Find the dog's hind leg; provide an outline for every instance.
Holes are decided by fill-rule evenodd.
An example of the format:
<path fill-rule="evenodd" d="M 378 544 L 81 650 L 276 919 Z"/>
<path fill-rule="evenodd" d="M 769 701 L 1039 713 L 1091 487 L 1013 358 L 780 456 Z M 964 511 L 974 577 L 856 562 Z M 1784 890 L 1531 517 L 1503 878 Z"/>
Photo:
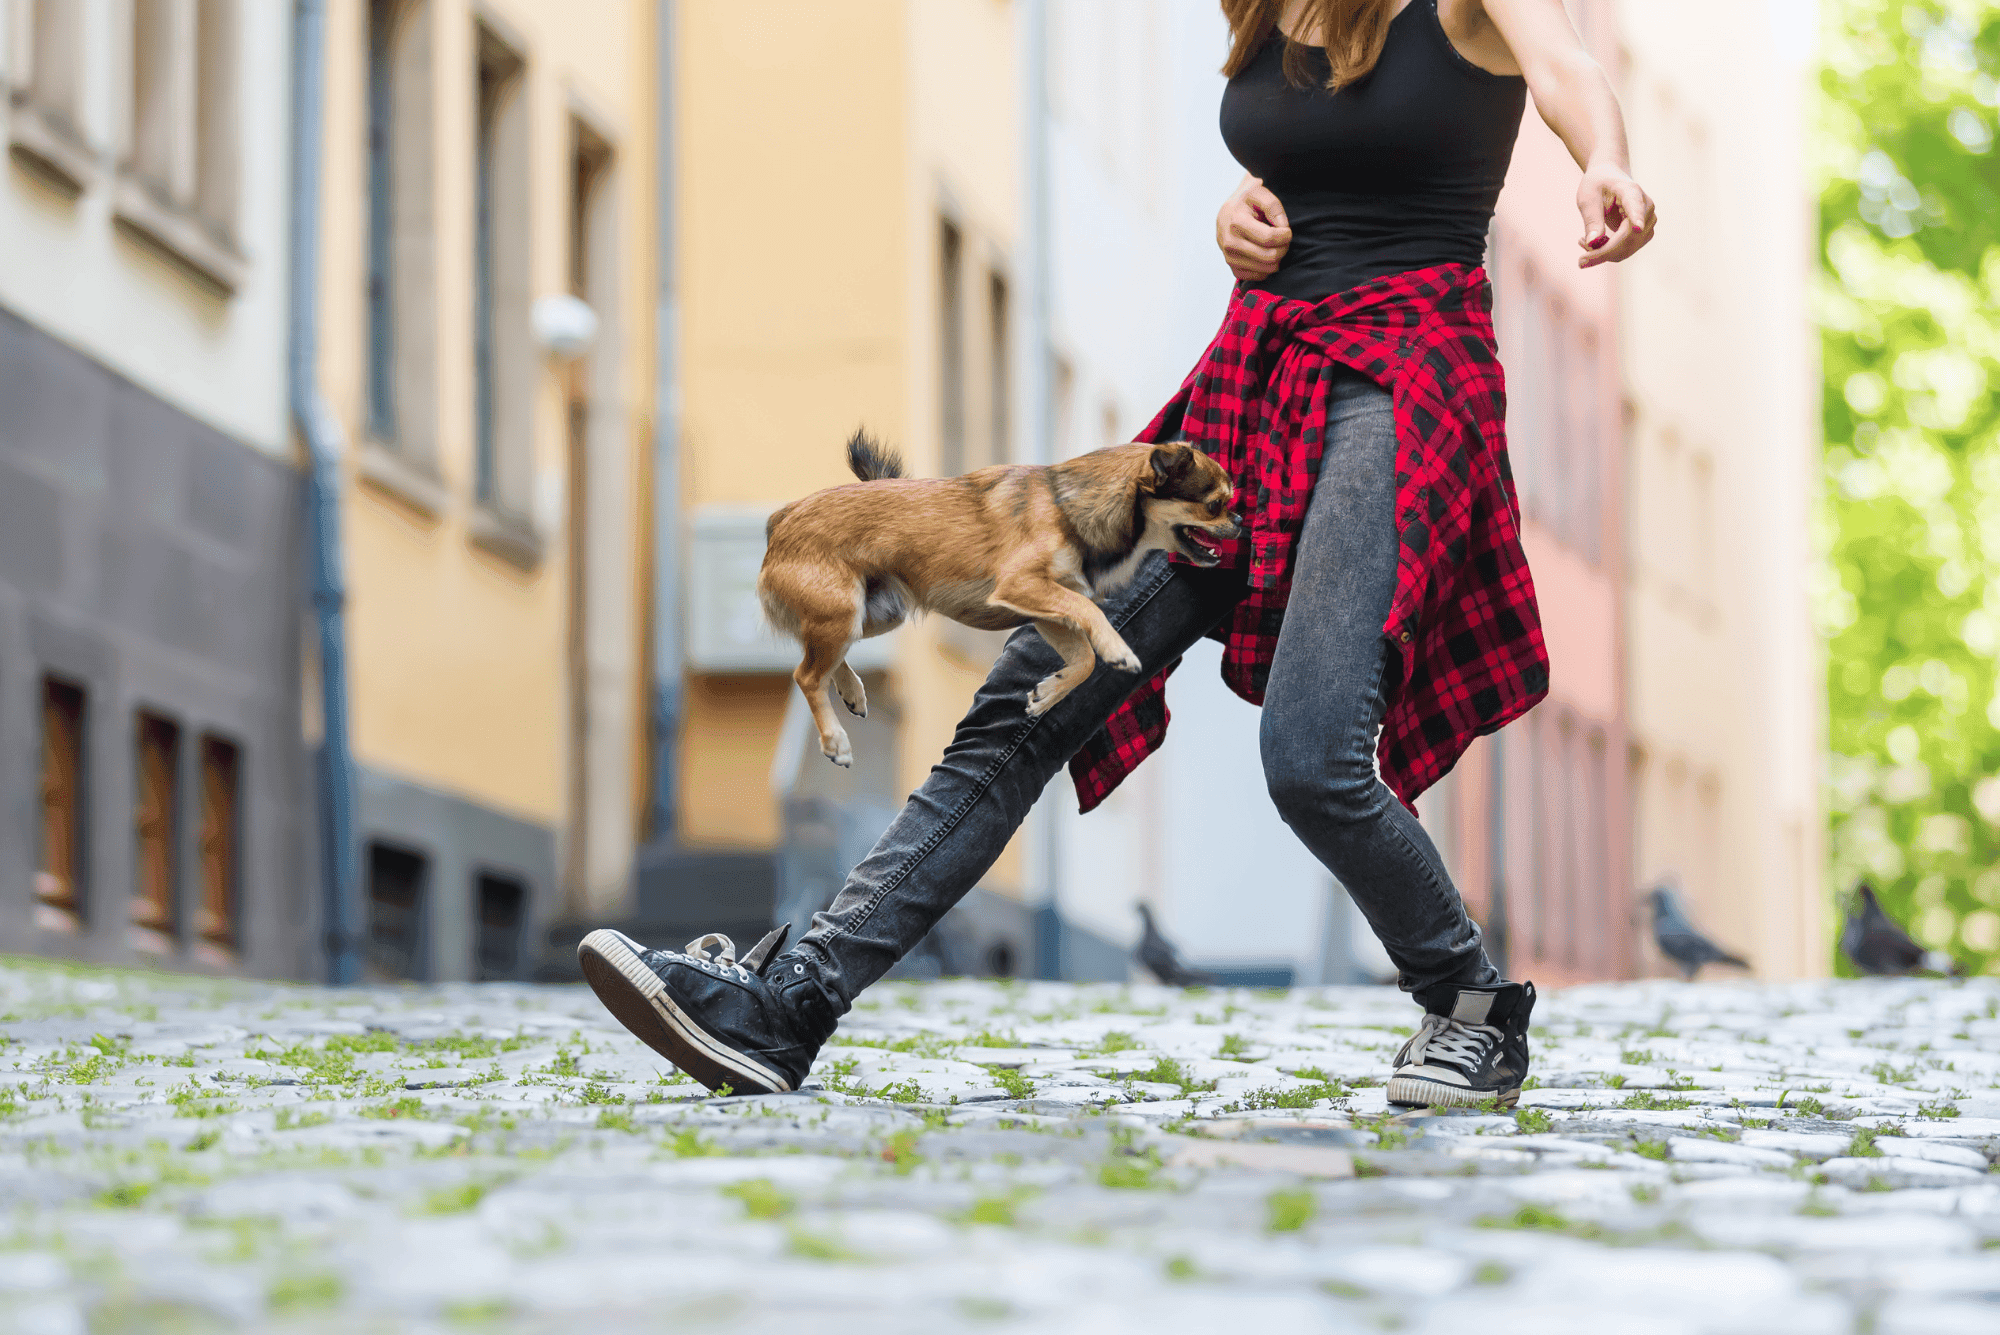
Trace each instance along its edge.
<path fill-rule="evenodd" d="M 828 684 L 843 686 L 853 674 L 844 667 L 844 657 L 863 626 L 864 585 L 860 580 L 836 568 L 800 562 L 772 563 L 767 559 L 758 579 L 759 596 L 773 625 L 800 640 L 804 657 L 793 675 L 810 708 L 823 753 L 840 766 L 852 765 L 851 743 L 829 704 Z M 855 699 L 860 699 L 857 679 Z"/>
<path fill-rule="evenodd" d="M 1026 712 L 1031 719 L 1044 714 L 1085 681 L 1095 669 L 1096 657 L 1088 637 L 1064 622 L 1055 620 L 1039 620 L 1034 623 L 1038 632 L 1064 658 L 1064 666 L 1039 682 L 1029 696 Z"/>
<path fill-rule="evenodd" d="M 867 580 L 862 591 L 860 624 L 856 634 L 858 638 L 869 638 L 885 634 L 901 626 L 908 616 L 911 600 L 908 588 L 899 578 L 886 577 Z M 843 659 L 832 675 L 833 688 L 853 715 L 865 718 L 868 711 L 866 693 L 860 678 Z"/>
<path fill-rule="evenodd" d="M 849 644 L 843 630 L 828 638 L 815 636 L 810 627 L 804 627 L 800 637 L 805 647 L 805 656 L 793 675 L 809 706 L 821 743 L 822 752 L 837 765 L 850 768 L 853 759 L 850 739 L 831 708 L 828 689 L 829 681 L 844 665 L 844 656 Z"/>
<path fill-rule="evenodd" d="M 851 714 L 862 718 L 867 717 L 867 700 L 863 682 L 843 658 L 832 674 L 832 686 Z"/>

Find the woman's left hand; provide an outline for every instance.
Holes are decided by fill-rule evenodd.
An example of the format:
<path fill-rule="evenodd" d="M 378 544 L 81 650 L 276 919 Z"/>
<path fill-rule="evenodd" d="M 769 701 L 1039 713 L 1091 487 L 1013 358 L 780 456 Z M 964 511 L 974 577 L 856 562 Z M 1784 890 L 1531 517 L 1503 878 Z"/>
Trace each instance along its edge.
<path fill-rule="evenodd" d="M 1645 190 L 1624 170 L 1606 165 L 1585 170 L 1576 200 L 1584 223 L 1579 268 L 1588 268 L 1629 258 L 1653 239 L 1656 220 L 1655 206 Z"/>

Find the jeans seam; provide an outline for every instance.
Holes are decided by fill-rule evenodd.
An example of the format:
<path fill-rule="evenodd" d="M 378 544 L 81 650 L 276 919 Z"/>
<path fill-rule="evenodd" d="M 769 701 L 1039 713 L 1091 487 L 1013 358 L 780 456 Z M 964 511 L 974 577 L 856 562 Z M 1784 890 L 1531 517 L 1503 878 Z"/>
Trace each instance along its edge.
<path fill-rule="evenodd" d="M 827 943 L 850 936 L 853 930 L 865 925 L 888 894 L 905 882 L 912 871 L 954 831 L 965 815 L 989 790 L 998 775 L 1017 754 L 1032 733 L 1049 716 L 1045 715 L 1027 719 L 1003 751 L 980 777 L 966 796 L 911 855 L 885 878 L 881 886 L 852 916 L 825 939 Z M 1112 623 L 1118 630 L 1129 623 L 1173 577 L 1170 562 L 1137 597 L 1129 600 L 1122 617 Z"/>
<path fill-rule="evenodd" d="M 1455 893 L 1447 894 L 1445 885 L 1440 879 L 1430 859 L 1426 857 L 1406 832 L 1401 829 L 1399 823 L 1391 817 L 1386 822 L 1389 830 L 1401 844 L 1406 853 L 1421 869 L 1426 886 L 1440 901 L 1456 905 L 1460 912 L 1464 912 L 1462 899 Z"/>
<path fill-rule="evenodd" d="M 1380 817 L 1396 799 L 1393 792 L 1373 769 L 1374 740 L 1380 725 L 1375 713 L 1380 697 L 1381 686 L 1386 666 L 1387 638 L 1383 642 L 1383 652 L 1378 653 L 1367 697 L 1367 714 L 1359 729 L 1361 736 L 1361 749 L 1369 759 L 1375 786 L 1379 791 L 1372 807 L 1361 814 L 1357 824 Z"/>

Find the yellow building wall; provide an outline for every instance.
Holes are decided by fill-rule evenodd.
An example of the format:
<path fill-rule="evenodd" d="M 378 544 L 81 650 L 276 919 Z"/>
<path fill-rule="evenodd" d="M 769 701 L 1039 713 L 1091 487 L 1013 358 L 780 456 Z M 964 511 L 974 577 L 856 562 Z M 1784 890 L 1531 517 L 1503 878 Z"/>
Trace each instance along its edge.
<path fill-rule="evenodd" d="M 1014 268 L 1021 161 L 1015 6 L 990 0 L 910 0 L 911 58 L 906 68 L 911 104 L 911 169 L 905 198 L 914 244 L 905 258 L 910 276 L 908 314 L 918 355 L 909 384 L 910 456 L 938 472 L 942 430 L 938 237 L 941 214 L 949 213 L 962 230 L 968 275 L 966 295 L 977 324 L 980 296 L 976 275 L 988 268 L 1009 278 L 1017 319 L 1025 276 Z M 948 628 L 929 618 L 907 632 L 897 665 L 896 681 L 904 712 L 899 769 L 904 790 L 916 788 L 938 760 L 991 664 L 946 640 Z M 993 888 L 1017 888 L 1021 882 L 1021 840 L 1017 837 L 985 880 Z M 983 413 L 975 390 L 966 405 L 969 420 Z M 1016 458 L 1021 425 L 1015 422 Z M 969 437 L 980 426 L 968 420 Z"/>
<path fill-rule="evenodd" d="M 861 424 L 902 450 L 915 473 L 936 473 L 940 456 L 939 223 L 947 213 L 964 231 L 969 273 L 994 269 L 1020 288 L 1012 269 L 1018 142 L 1013 7 L 995 0 L 861 0 L 836 6 L 789 0 L 748 8 L 718 0 L 691 0 L 680 8 L 677 57 L 684 503 L 775 505 L 848 480 L 840 445 Z M 682 838 L 693 844 L 767 848 L 782 832 L 768 777 L 792 683 L 783 674 L 691 679 L 682 736 Z M 903 788 L 914 787 L 938 758 L 989 665 L 941 644 L 938 624 L 920 621 L 906 630 L 889 683 L 902 717 L 897 771 Z M 1018 880 L 1018 857 L 1009 857 L 994 879 Z"/>
<path fill-rule="evenodd" d="M 1810 616 L 1811 506 L 1819 458 L 1818 379 L 1810 297 L 1815 235 L 1811 193 L 1804 178 L 1809 39 L 1776 0 L 1694 0 L 1678 7 L 1617 0 L 1617 16 L 1628 59 L 1623 91 L 1637 174 L 1660 203 L 1658 240 L 1620 270 L 1631 514 L 1628 655 L 1637 885 L 1676 876 L 1698 925 L 1769 978 L 1821 977 L 1829 970 L 1832 924 L 1823 873 L 1824 663 Z M 1718 47 L 1698 35 L 1730 22 L 1743 40 Z M 1647 942 L 1642 971 L 1665 976 L 1673 969 Z M 1761 220 L 1754 236 L 1735 225 L 1746 216 Z"/>
<path fill-rule="evenodd" d="M 902 79 L 909 37 L 903 4 L 895 0 L 829 5 L 800 0 L 745 6 L 724 0 L 691 0 L 679 7 L 676 70 L 678 276 L 681 300 L 683 503 L 776 505 L 847 479 L 841 445 L 859 422 L 891 441 L 907 441 L 911 340 L 906 301 L 908 106 Z M 681 837 L 694 844 L 761 847 L 777 842 L 780 821 L 768 777 L 791 682 L 782 675 L 695 678 L 688 685 L 682 744 Z"/>
<path fill-rule="evenodd" d="M 366 435 L 366 16 L 364 0 L 336 0 L 328 26 L 320 380 L 349 439 L 346 529 L 351 697 L 356 755 L 365 764 L 541 823 L 560 824 L 566 809 L 565 609 L 568 578 L 563 531 L 544 533 L 544 558 L 529 572 L 472 545 L 468 524 L 473 508 L 472 238 L 476 20 L 490 21 L 524 52 L 530 162 L 532 296 L 568 291 L 570 118 L 581 114 L 614 141 L 619 324 L 616 385 L 593 410 L 619 413 L 629 423 L 632 532 L 645 540 L 644 457 L 652 410 L 654 267 L 653 4 L 634 0 L 430 0 L 434 66 L 438 470 L 447 497 L 440 514 L 428 515 L 358 477 L 353 463 Z M 537 474 L 563 476 L 566 443 L 561 386 L 553 362 L 537 366 L 533 455 Z"/>

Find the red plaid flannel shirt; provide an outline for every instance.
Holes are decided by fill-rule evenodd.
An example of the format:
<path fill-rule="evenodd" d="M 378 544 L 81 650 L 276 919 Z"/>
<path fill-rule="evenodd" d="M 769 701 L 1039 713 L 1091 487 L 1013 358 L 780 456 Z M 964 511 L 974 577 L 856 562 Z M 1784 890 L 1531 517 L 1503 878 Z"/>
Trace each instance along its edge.
<path fill-rule="evenodd" d="M 1382 384 L 1393 396 L 1397 439 L 1397 511 L 1401 544 L 1396 592 L 1383 633 L 1401 648 L 1401 673 L 1385 686 L 1390 701 L 1377 748 L 1382 777 L 1407 805 L 1448 771 L 1474 738 L 1497 730 L 1538 703 L 1548 690 L 1548 662 L 1530 573 L 1520 541 L 1517 503 L 1505 448 L 1503 379 L 1490 319 L 1491 292 L 1484 270 L 1451 264 L 1384 277 L 1314 303 L 1239 287 L 1219 333 L 1178 393 L 1138 438 L 1147 441 L 1187 439 L 1212 455 L 1236 480 L 1248 535 L 1249 593 L 1212 636 L 1225 643 L 1222 676 L 1235 693 L 1261 706 L 1292 576 L 1293 549 L 1320 465 L 1332 367 L 1349 366 Z M 1092 810 L 1163 741 L 1168 719 L 1163 687 L 1176 662 L 1140 687 L 1070 762 L 1081 810 Z M 1225 563 L 1242 565 L 1245 543 L 1226 545 Z"/>

